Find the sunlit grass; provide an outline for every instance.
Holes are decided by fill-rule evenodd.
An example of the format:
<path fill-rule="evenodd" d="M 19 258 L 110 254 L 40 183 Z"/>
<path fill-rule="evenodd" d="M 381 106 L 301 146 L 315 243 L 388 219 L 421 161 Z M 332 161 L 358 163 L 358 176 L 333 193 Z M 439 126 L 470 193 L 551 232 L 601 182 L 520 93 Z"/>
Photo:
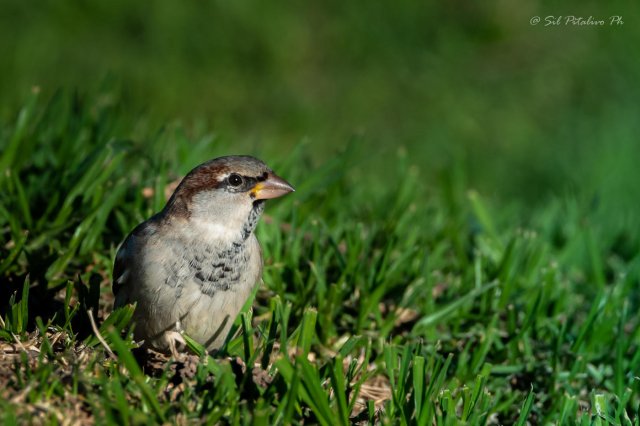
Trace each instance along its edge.
<path fill-rule="evenodd" d="M 338 152 L 331 162 L 312 162 L 303 144 L 287 156 L 264 158 L 270 151 L 256 152 L 297 187 L 295 195 L 270 203 L 257 232 L 265 254 L 264 283 L 256 293 L 253 309 L 242 312 L 223 351 L 211 359 L 192 341 L 189 348 L 202 357 L 175 361 L 133 356 L 129 328 L 130 309 L 111 313 L 110 277 L 116 245 L 135 225 L 163 205 L 165 186 L 196 164 L 232 150 L 208 131 L 188 132 L 175 123 L 130 140 L 132 121 L 113 104 L 103 104 L 96 98 L 75 98 L 62 93 L 47 101 L 34 94 L 13 122 L 2 123 L 0 145 L 0 301 L 0 415 L 6 424 L 40 418 L 50 422 L 94 420 L 99 423 L 149 423 L 193 421 L 256 424 L 381 422 L 386 424 L 581 423 L 637 423 L 638 413 L 640 247 L 631 227 L 602 227 L 577 197 L 560 198 L 533 212 L 518 206 L 503 206 L 467 187 L 456 169 L 448 170 L 439 181 L 427 182 L 402 150 L 384 180 L 366 166 L 366 154 L 357 142 Z M 89 320 L 93 314 L 102 344 Z"/>

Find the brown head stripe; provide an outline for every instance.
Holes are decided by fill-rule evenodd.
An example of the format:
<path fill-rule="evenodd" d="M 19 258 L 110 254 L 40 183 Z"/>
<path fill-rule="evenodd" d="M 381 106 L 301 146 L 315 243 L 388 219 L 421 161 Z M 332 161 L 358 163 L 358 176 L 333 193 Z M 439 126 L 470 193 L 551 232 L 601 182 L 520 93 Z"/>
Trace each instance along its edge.
<path fill-rule="evenodd" d="M 187 174 L 180 183 L 168 201 L 166 209 L 176 216 L 183 217 L 189 217 L 189 212 L 188 207 L 194 195 L 204 190 L 210 190 L 219 187 L 220 183 L 217 178 L 230 172 L 230 168 L 226 164 L 214 163 L 206 163 L 197 167 Z"/>

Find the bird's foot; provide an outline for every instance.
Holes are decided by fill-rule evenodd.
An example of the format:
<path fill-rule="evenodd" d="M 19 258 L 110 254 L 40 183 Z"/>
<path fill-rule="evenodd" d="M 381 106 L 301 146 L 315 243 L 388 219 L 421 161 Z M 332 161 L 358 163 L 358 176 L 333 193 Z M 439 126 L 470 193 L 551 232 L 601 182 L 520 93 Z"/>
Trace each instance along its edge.
<path fill-rule="evenodd" d="M 165 337 L 168 343 L 171 354 L 173 358 L 177 360 L 181 360 L 182 356 L 181 352 L 186 348 L 186 343 L 180 331 L 167 331 L 165 333 Z"/>

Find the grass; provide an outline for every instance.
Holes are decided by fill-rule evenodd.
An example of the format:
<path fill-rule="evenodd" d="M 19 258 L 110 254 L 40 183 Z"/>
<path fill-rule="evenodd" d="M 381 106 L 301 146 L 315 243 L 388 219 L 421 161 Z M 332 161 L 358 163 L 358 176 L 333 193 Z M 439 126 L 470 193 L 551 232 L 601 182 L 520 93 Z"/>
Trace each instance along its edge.
<path fill-rule="evenodd" d="M 157 131 L 136 127 L 139 117 L 131 117 L 106 94 L 84 97 L 63 92 L 44 100 L 35 91 L 16 115 L 0 126 L 0 416 L 3 424 L 41 422 L 263 424 L 315 423 L 327 425 L 361 422 L 388 424 L 640 424 L 640 353 L 640 247 L 637 230 L 628 225 L 604 226 L 597 220 L 598 207 L 567 194 L 531 211 L 520 205 L 502 204 L 469 188 L 460 169 L 454 166 L 429 183 L 401 149 L 383 179 L 368 169 L 362 141 L 354 141 L 332 159 L 317 163 L 303 142 L 283 158 L 264 148 L 254 152 L 295 185 L 298 192 L 268 205 L 267 216 L 257 230 L 265 255 L 264 283 L 254 296 L 253 307 L 242 312 L 222 353 L 209 358 L 192 341 L 194 355 L 179 361 L 133 355 L 128 308 L 111 313 L 110 276 L 117 243 L 138 223 L 163 206 L 166 186 L 202 160 L 232 152 L 230 145 L 206 130 L 169 123 Z M 104 345 L 90 324 L 94 318 Z"/>

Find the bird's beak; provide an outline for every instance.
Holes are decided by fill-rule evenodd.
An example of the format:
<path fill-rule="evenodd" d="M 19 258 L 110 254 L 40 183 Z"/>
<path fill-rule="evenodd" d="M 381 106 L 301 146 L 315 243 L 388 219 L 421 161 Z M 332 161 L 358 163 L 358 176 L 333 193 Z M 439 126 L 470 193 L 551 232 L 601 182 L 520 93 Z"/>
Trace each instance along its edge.
<path fill-rule="evenodd" d="M 252 198 L 259 200 L 278 198 L 296 190 L 286 181 L 273 173 L 270 172 L 266 180 L 259 182 L 252 188 L 251 193 Z"/>

